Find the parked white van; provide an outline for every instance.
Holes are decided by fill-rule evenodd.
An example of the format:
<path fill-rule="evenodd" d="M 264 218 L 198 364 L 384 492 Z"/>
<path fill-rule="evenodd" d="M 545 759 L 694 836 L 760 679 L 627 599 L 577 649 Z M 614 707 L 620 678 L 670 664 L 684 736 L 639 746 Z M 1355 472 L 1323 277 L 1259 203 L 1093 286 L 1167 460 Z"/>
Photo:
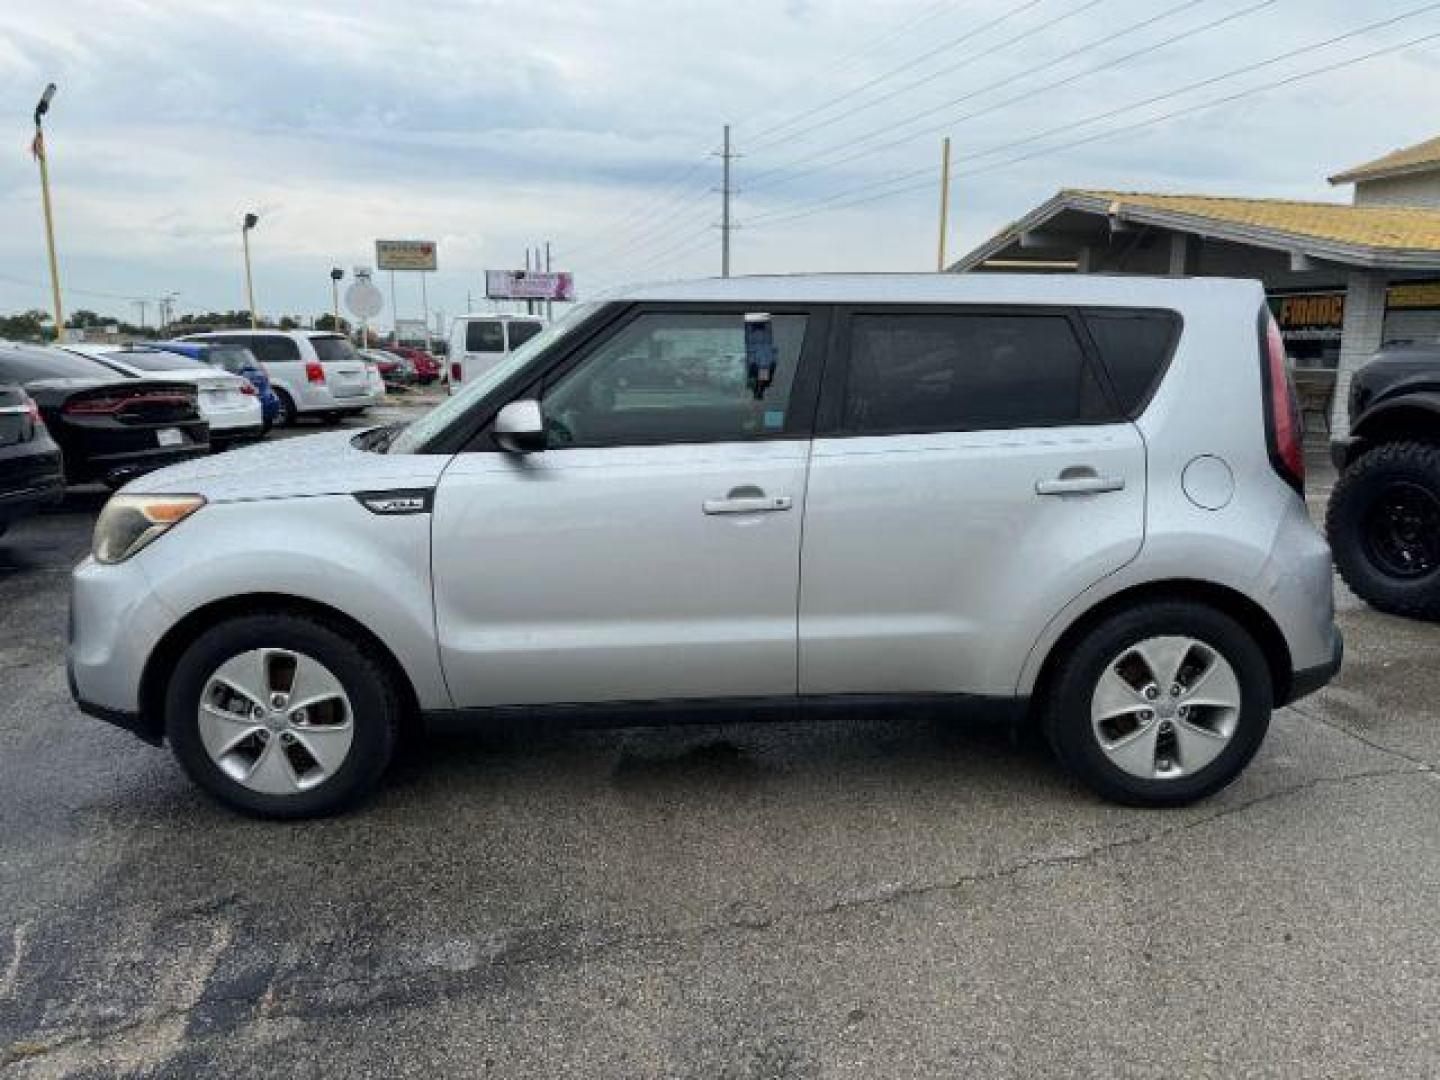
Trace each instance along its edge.
<path fill-rule="evenodd" d="M 454 319 L 449 344 L 449 380 L 452 393 L 465 383 L 486 373 L 509 353 L 538 334 L 545 325 L 543 320 L 533 315 L 496 312 L 465 314 Z"/>

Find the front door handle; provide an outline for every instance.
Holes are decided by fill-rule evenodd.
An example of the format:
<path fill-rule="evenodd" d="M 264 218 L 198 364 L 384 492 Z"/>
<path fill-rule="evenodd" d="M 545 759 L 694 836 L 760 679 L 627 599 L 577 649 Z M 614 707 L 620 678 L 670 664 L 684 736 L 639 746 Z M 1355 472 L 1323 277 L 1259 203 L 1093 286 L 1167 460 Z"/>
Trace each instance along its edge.
<path fill-rule="evenodd" d="M 1035 486 L 1036 495 L 1049 496 L 1059 496 L 1081 494 L 1097 494 L 1120 491 L 1126 487 L 1124 478 L 1104 477 L 1092 474 L 1086 475 L 1064 476 L 1049 480 L 1038 481 Z"/>
<path fill-rule="evenodd" d="M 733 489 L 725 498 L 705 500 L 702 505 L 703 512 L 707 515 L 730 514 L 744 514 L 787 511 L 793 507 L 793 499 L 788 496 L 767 496 L 759 488 L 749 486 Z"/>

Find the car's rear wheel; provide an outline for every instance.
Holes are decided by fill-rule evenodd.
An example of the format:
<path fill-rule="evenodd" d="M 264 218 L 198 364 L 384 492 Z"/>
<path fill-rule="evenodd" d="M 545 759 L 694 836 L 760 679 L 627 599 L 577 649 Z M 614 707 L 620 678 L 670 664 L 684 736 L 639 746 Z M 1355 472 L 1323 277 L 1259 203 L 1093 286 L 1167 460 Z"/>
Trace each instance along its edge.
<path fill-rule="evenodd" d="M 1362 455 L 1345 470 L 1332 492 L 1327 515 L 1327 532 L 1337 567 L 1347 584 L 1359 596 L 1380 610 L 1419 618 L 1440 619 L 1440 445 L 1415 441 L 1382 445 Z"/>
<path fill-rule="evenodd" d="M 202 633 L 177 661 L 166 699 L 166 734 L 175 755 L 192 780 L 222 801 L 246 813 L 270 818 L 300 818 L 332 813 L 363 797 L 377 784 L 391 758 L 402 713 L 401 700 L 385 662 L 325 622 L 296 614 L 276 613 L 228 619 Z"/>
<path fill-rule="evenodd" d="M 278 401 L 278 411 L 275 422 L 278 426 L 288 428 L 296 425 L 298 418 L 298 413 L 294 401 L 286 391 L 279 389 L 275 390 Z"/>
<path fill-rule="evenodd" d="M 1234 780 L 1254 756 L 1266 734 L 1273 705 L 1273 689 L 1267 660 L 1254 640 L 1233 618 L 1197 602 L 1152 602 L 1109 617 L 1090 629 L 1059 661 L 1045 695 L 1044 729 L 1058 758 L 1067 769 L 1102 796 L 1125 804 L 1158 807 L 1184 805 L 1214 793 Z"/>

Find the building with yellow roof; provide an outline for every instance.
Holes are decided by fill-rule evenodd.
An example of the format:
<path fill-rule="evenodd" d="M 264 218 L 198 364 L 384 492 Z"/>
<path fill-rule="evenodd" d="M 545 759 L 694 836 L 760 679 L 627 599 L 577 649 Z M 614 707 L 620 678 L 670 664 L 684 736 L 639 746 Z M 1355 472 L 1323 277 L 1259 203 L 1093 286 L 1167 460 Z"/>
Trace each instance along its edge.
<path fill-rule="evenodd" d="M 952 264 L 952 272 L 1093 272 L 1248 277 L 1263 281 L 1302 385 L 1324 388 L 1331 428 L 1343 435 L 1346 421 L 1344 403 L 1350 375 L 1386 343 L 1440 340 L 1440 138 L 1433 138 L 1330 176 L 1331 185 L 1355 185 L 1351 203 L 1103 190 L 1065 189 Z"/>

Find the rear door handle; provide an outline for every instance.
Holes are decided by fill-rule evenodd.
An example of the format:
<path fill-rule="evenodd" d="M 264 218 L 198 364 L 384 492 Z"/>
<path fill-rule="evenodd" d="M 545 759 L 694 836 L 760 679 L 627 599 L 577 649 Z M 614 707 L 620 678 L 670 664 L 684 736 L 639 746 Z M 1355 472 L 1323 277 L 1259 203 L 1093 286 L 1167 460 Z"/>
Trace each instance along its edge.
<path fill-rule="evenodd" d="M 1121 478 L 1104 477 L 1093 475 L 1080 475 L 1082 476 L 1064 477 L 1036 482 L 1035 489 L 1037 495 L 1048 496 L 1058 496 L 1078 494 L 1097 494 L 1120 491 L 1125 488 L 1125 480 Z"/>
<path fill-rule="evenodd" d="M 769 497 L 762 494 L 758 495 L 732 496 L 721 499 L 706 500 L 702 505 L 703 512 L 707 515 L 764 513 L 791 510 L 794 500 L 788 496 Z"/>

